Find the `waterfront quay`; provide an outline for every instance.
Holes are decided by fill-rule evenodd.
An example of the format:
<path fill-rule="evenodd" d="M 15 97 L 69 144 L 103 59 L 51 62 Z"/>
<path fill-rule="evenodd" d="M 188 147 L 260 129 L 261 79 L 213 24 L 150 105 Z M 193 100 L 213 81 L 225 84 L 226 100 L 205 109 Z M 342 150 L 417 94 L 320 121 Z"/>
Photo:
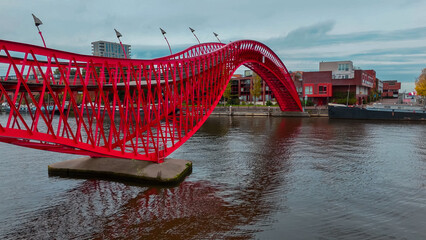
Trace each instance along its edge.
<path fill-rule="evenodd" d="M 216 106 L 212 114 L 213 115 L 241 116 L 261 116 L 284 117 L 328 117 L 327 106 L 311 107 L 305 107 L 304 112 L 285 112 L 281 111 L 279 107 L 275 106 Z"/>
<path fill-rule="evenodd" d="M 95 179 L 72 179 L 47 176 L 47 166 L 61 161 L 77 158 L 73 155 L 42 151 L 1 143 L 0 178 L 0 239 L 95 239 L 108 238 L 221 239 L 228 238 L 251 239 L 378 239 L 425 239 L 426 194 L 425 187 L 426 151 L 424 147 L 426 140 L 426 124 L 422 122 L 399 122 L 331 120 L 327 118 L 273 117 L 269 116 L 247 117 L 240 116 L 212 115 L 191 139 L 170 156 L 174 158 L 193 161 L 193 173 L 177 186 L 164 188 Z M 8 115 L 0 113 L 0 120 L 5 121 Z"/>

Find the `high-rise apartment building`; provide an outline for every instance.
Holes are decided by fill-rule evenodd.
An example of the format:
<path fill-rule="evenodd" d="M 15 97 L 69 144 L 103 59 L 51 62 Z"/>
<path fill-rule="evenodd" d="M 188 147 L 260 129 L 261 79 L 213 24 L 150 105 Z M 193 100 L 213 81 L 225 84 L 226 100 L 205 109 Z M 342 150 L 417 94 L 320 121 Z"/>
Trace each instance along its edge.
<path fill-rule="evenodd" d="M 118 43 L 103 41 L 95 41 L 97 42 L 92 42 L 92 54 L 95 56 L 111 57 L 116 58 L 125 58 L 121 45 Z M 131 58 L 131 45 L 123 44 L 123 46 L 126 52 L 127 58 Z"/>

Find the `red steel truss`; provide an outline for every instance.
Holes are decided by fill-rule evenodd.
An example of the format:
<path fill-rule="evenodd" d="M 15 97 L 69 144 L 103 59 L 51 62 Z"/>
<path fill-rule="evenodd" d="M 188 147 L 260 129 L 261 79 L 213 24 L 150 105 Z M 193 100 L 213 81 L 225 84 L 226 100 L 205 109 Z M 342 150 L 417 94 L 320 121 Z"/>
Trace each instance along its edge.
<path fill-rule="evenodd" d="M 208 43 L 196 45 L 176 54 L 151 60 L 141 60 L 108 58 L 75 54 L 26 44 L 0 40 L 0 98 L 8 116 L 7 120 L 0 121 L 0 141 L 21 146 L 51 151 L 100 157 L 115 157 L 160 162 L 189 139 L 206 120 L 218 103 L 232 75 L 239 66 L 243 65 L 251 69 L 261 76 L 273 92 L 282 111 L 301 111 L 301 104 L 294 85 L 286 68 L 276 54 L 263 44 L 255 41 L 247 40 L 238 41 L 227 44 L 215 43 Z"/>

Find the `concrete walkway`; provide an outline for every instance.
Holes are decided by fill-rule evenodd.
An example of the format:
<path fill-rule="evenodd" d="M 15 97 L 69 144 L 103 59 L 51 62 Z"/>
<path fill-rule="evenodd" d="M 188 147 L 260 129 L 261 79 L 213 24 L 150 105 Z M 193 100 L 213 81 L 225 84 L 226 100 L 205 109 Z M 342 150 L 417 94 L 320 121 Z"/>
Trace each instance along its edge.
<path fill-rule="evenodd" d="M 281 111 L 279 107 L 272 107 L 258 106 L 256 107 L 252 106 L 246 107 L 248 106 L 216 106 L 211 115 L 217 115 L 240 116 L 262 116 L 285 117 L 309 117 L 309 114 L 304 112 L 285 112 Z"/>

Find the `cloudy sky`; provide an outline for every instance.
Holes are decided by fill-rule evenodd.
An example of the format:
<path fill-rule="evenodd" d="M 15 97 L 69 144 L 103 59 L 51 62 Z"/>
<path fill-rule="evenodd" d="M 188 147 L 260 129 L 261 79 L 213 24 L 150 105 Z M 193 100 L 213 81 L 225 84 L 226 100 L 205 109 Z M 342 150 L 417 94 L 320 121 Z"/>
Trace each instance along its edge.
<path fill-rule="evenodd" d="M 42 44 L 34 25 L 31 13 L 39 17 L 44 24 L 40 27 L 46 40 L 47 47 L 84 54 L 91 54 L 91 42 L 99 40 L 116 41 L 114 27 L 123 34 L 122 41 L 132 45 L 132 57 L 146 59 L 162 56 L 168 54 L 168 48 L 158 28 L 165 29 L 174 53 L 198 42 L 187 27 L 194 28 L 199 39 L 203 42 L 217 41 L 211 32 L 217 32 L 223 43 L 243 39 L 250 39 L 263 42 L 276 52 L 290 71 L 317 71 L 320 61 L 352 60 L 357 67 L 376 70 L 378 78 L 385 80 L 397 79 L 409 86 L 426 66 L 426 0 L 360 0 L 354 1 L 332 0 L 300 0 L 296 1 L 276 0 L 213 0 L 209 1 L 197 0 L 151 0 L 115 1 L 65 0 L 61 1 L 45 0 L 0 0 L 0 35 L 1 39 L 40 45 Z"/>

